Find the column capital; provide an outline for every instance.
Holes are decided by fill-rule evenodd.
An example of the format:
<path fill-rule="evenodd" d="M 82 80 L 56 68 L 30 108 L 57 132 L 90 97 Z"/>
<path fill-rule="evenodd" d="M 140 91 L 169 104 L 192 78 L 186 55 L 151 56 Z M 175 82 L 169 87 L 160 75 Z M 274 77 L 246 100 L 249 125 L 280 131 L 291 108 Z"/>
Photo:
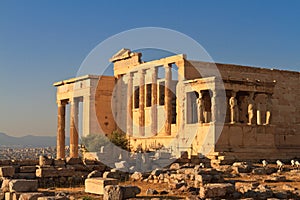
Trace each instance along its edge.
<path fill-rule="evenodd" d="M 56 102 L 58 106 L 66 106 L 64 105 L 68 104 L 68 102 L 64 100 L 57 100 Z"/>
<path fill-rule="evenodd" d="M 150 69 L 152 73 L 156 73 L 158 70 L 158 68 L 156 67 L 154 67 Z"/>
<path fill-rule="evenodd" d="M 138 73 L 141 74 L 145 74 L 146 72 L 146 70 L 145 69 L 142 69 L 138 70 Z"/>
<path fill-rule="evenodd" d="M 166 63 L 162 66 L 165 68 L 170 69 L 171 68 L 171 64 L 170 63 Z"/>

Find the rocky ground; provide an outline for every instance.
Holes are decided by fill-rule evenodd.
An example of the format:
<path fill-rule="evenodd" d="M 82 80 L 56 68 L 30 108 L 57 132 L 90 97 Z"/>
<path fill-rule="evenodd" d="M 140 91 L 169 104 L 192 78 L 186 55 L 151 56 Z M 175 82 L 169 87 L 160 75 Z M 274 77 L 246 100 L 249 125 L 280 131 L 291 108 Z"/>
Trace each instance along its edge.
<path fill-rule="evenodd" d="M 141 190 L 137 197 L 131 199 L 151 199 L 155 200 L 162 199 L 300 199 L 300 171 L 290 166 L 285 166 L 282 171 L 278 171 L 277 167 L 274 163 L 263 168 L 261 164 L 255 164 L 238 162 L 231 165 L 227 165 L 215 166 L 214 168 L 208 167 L 203 168 L 199 165 L 186 164 L 181 166 L 177 163 L 172 164 L 169 168 L 163 169 L 158 169 L 148 173 L 144 173 L 136 172 L 129 177 L 129 180 L 120 182 L 119 185 L 129 185 L 139 187 Z M 57 188 L 52 191 L 57 193 L 64 192 L 76 199 L 103 199 L 103 196 L 89 194 L 84 192 L 84 186 L 75 188 Z M 124 177 L 121 172 L 113 171 L 109 176 L 116 178 Z"/>

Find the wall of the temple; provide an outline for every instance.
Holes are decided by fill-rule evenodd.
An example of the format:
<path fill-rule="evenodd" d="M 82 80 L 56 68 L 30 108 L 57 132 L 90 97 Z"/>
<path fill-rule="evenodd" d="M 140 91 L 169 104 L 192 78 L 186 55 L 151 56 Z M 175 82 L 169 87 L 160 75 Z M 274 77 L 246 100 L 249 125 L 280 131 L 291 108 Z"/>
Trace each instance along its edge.
<path fill-rule="evenodd" d="M 300 95 L 300 89 L 299 85 L 300 81 L 300 73 L 280 70 L 275 70 L 249 67 L 225 64 L 216 64 L 219 70 L 223 80 L 245 80 L 257 82 L 271 82 L 276 81 L 273 91 L 272 99 L 271 118 L 270 125 L 258 125 L 236 124 L 232 125 L 228 124 L 224 126 L 222 133 L 216 145 L 216 151 L 241 152 L 253 152 L 253 155 L 259 156 L 258 152 L 272 153 L 279 152 L 289 152 L 293 149 L 293 152 L 300 152 L 300 103 L 299 99 Z M 191 65 L 202 68 L 202 70 L 209 69 L 214 64 L 202 63 L 204 62 L 188 61 L 188 67 L 185 71 L 188 78 L 197 78 L 195 77 L 190 77 L 189 73 L 195 74 L 192 69 Z M 265 115 L 266 108 L 262 106 L 262 122 L 264 123 L 266 118 Z M 262 101 L 263 97 L 262 94 L 258 94 L 256 100 L 257 101 Z M 210 76 L 214 74 L 207 74 Z"/>
<path fill-rule="evenodd" d="M 115 85 L 115 78 L 110 76 L 101 76 L 98 83 L 95 96 L 95 105 L 98 122 L 103 132 L 103 133 L 108 135 L 112 133 L 116 128 L 116 124 L 114 118 L 112 106 L 113 106 L 112 102 L 113 96 L 113 92 Z"/>

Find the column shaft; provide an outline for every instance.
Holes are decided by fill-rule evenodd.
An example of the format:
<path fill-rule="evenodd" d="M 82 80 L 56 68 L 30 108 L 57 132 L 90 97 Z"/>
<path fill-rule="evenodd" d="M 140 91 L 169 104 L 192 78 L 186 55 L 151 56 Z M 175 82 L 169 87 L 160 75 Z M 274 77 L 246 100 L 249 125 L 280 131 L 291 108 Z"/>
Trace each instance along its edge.
<path fill-rule="evenodd" d="M 57 132 L 57 159 L 61 159 L 65 158 L 65 103 L 58 101 L 58 115 Z"/>
<path fill-rule="evenodd" d="M 133 110 L 132 112 L 133 106 L 133 80 L 132 73 L 129 73 L 128 75 L 127 92 L 127 134 L 131 136 L 132 136 L 133 132 L 133 118 L 132 120 L 133 114 Z"/>
<path fill-rule="evenodd" d="M 169 64 L 164 66 L 165 68 L 165 105 L 164 104 L 165 110 L 165 135 L 171 135 L 171 131 L 172 115 L 172 103 L 171 105 L 172 97 L 171 84 L 172 78 L 171 67 Z"/>
<path fill-rule="evenodd" d="M 140 82 L 139 85 L 139 118 L 139 136 L 144 136 L 145 134 L 145 109 L 144 111 L 145 105 L 145 71 L 143 70 L 142 69 L 139 73 Z"/>
<path fill-rule="evenodd" d="M 117 129 L 120 133 L 122 125 L 122 101 L 123 103 L 122 94 L 122 75 L 118 75 L 117 80 L 117 95 L 116 93 L 117 97 L 116 100 L 117 105 L 116 106 L 117 110 L 116 111 L 117 117 L 116 121 Z"/>
<path fill-rule="evenodd" d="M 78 109 L 79 103 L 77 100 L 73 99 L 71 102 L 70 111 L 70 157 L 74 158 L 78 158 Z"/>
<path fill-rule="evenodd" d="M 151 135 L 153 136 L 157 135 L 157 69 L 156 66 L 153 70 L 152 74 L 152 78 L 151 93 L 152 91 L 151 98 Z"/>

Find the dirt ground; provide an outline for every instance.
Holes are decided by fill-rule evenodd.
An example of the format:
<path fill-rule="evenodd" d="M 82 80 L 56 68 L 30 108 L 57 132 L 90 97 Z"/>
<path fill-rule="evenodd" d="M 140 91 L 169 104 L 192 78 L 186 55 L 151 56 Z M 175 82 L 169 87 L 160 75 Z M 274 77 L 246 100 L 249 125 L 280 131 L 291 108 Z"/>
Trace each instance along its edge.
<path fill-rule="evenodd" d="M 241 174 L 235 177 L 225 178 L 226 181 L 245 182 L 245 183 L 254 182 L 258 182 L 262 185 L 266 186 L 271 187 L 273 191 L 287 191 L 286 186 L 290 187 L 300 191 L 300 170 L 296 173 L 287 172 L 289 171 L 277 173 L 277 175 L 282 175 L 286 177 L 286 181 L 278 182 L 263 182 L 271 175 L 261 175 L 245 174 Z M 175 191 L 175 193 L 170 193 L 163 196 L 159 195 L 147 196 L 146 191 L 150 188 L 158 191 L 159 192 L 164 191 L 169 191 L 168 183 L 150 183 L 143 181 L 128 181 L 124 182 L 121 182 L 120 185 L 128 185 L 137 186 L 141 189 L 141 193 L 139 194 L 137 199 L 148 199 L 156 197 L 159 197 L 159 199 L 185 199 L 187 194 Z M 77 199 L 88 200 L 102 200 L 102 196 L 98 195 L 88 194 L 84 192 L 84 186 L 73 188 L 56 188 L 52 190 L 46 190 L 52 192 L 64 192 L 73 196 Z M 40 191 L 47 191 L 44 189 L 40 189 Z M 275 166 L 270 165 L 275 168 Z"/>

